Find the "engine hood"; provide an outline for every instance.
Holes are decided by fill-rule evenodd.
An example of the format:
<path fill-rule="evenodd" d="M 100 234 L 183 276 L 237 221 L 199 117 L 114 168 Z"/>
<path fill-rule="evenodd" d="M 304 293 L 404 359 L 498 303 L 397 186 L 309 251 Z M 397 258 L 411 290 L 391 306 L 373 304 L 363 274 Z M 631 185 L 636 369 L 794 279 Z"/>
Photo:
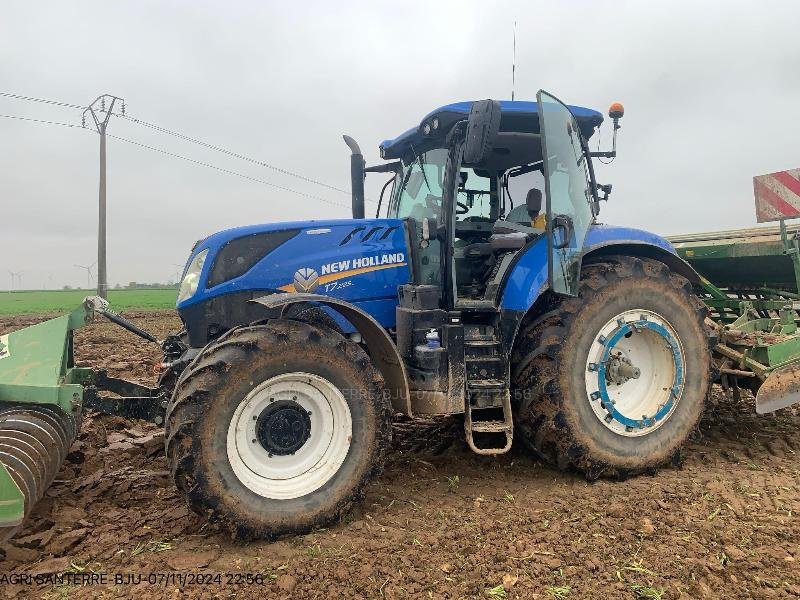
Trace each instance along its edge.
<path fill-rule="evenodd" d="M 403 221 L 396 219 L 342 219 L 338 220 L 300 221 L 246 226 L 217 232 L 197 243 L 187 263 L 191 264 L 198 253 L 207 252 L 195 294 L 177 304 L 179 310 L 228 294 L 247 292 L 255 294 L 297 291 L 325 294 L 358 304 L 385 300 L 396 304 L 397 287 L 411 280 L 410 260 Z"/>

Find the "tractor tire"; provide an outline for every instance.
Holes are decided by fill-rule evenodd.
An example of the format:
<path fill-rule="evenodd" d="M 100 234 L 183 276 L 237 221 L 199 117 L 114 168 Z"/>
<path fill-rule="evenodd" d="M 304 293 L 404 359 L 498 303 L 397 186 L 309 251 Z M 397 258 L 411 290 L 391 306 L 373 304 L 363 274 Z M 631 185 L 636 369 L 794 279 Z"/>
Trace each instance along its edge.
<path fill-rule="evenodd" d="M 204 349 L 182 374 L 166 413 L 166 453 L 174 481 L 194 511 L 227 528 L 236 539 L 271 539 L 284 534 L 305 532 L 334 521 L 355 502 L 362 498 L 366 484 L 380 472 L 385 451 L 391 440 L 391 413 L 381 377 L 361 347 L 326 327 L 289 320 L 276 320 L 230 331 Z"/>
<path fill-rule="evenodd" d="M 693 293 L 691 283 L 658 261 L 622 256 L 609 256 L 583 266 L 578 297 L 551 296 L 543 314 L 522 327 L 512 358 L 512 383 L 517 437 L 540 457 L 562 469 L 578 469 L 590 480 L 603 476 L 624 477 L 651 471 L 666 463 L 680 461 L 680 447 L 697 428 L 710 383 L 712 337 L 704 324 L 707 308 Z"/>

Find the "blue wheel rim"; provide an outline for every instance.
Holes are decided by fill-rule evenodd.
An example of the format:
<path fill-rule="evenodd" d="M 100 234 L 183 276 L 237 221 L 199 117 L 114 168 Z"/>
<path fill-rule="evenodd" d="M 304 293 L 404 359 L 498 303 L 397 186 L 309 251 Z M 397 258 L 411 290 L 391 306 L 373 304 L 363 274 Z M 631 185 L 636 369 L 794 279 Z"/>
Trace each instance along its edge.
<path fill-rule="evenodd" d="M 593 386 L 587 382 L 587 391 L 595 413 L 608 428 L 623 435 L 636 436 L 647 434 L 665 422 L 672 413 L 683 395 L 685 366 L 683 354 L 680 343 L 671 326 L 661 317 L 647 311 L 629 311 L 615 318 L 615 327 L 608 332 L 610 321 L 601 330 L 602 334 L 595 338 L 595 342 L 603 347 L 598 361 L 588 363 L 587 370 L 597 375 Z M 648 343 L 664 344 L 664 357 L 669 356 L 671 360 L 671 385 L 664 386 L 663 393 L 656 405 L 646 414 L 633 414 L 613 398 L 608 383 L 608 366 L 612 356 L 612 351 L 619 346 L 621 341 L 633 335 L 649 337 Z M 646 369 L 641 375 L 644 379 L 654 375 Z M 638 365 L 636 356 L 631 356 L 634 365 Z M 620 384 L 623 388 L 628 382 Z"/>

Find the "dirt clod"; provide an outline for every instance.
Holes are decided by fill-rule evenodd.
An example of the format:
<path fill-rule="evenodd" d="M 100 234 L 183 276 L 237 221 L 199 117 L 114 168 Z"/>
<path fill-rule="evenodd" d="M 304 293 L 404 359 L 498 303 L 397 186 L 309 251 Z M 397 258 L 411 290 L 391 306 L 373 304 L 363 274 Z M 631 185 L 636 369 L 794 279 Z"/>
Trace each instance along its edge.
<path fill-rule="evenodd" d="M 649 518 L 646 517 L 641 519 L 639 528 L 642 533 L 647 536 L 651 535 L 655 532 L 655 528 L 652 522 Z"/>
<path fill-rule="evenodd" d="M 297 584 L 297 579 L 290 575 L 283 575 L 278 578 L 277 583 L 278 587 L 283 591 L 288 592 L 293 592 Z"/>

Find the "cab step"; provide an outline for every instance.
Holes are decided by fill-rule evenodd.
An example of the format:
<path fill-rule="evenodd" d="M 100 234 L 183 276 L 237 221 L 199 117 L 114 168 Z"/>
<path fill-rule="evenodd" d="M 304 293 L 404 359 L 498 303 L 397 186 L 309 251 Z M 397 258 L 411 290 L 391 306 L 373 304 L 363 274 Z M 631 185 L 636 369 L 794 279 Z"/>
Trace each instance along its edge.
<path fill-rule="evenodd" d="M 480 433 L 500 433 L 512 430 L 512 426 L 503 421 L 479 421 L 472 423 L 472 431 Z"/>
<path fill-rule="evenodd" d="M 513 442 L 513 420 L 511 411 L 510 396 L 507 390 L 503 395 L 501 406 L 488 409 L 474 408 L 469 400 L 466 404 L 465 421 L 465 437 L 468 445 L 473 452 L 483 455 L 499 455 L 509 451 Z M 476 441 L 475 434 L 495 434 L 487 438 Z M 494 418 L 480 419 L 481 413 L 491 413 Z M 499 407 L 502 413 L 502 419 L 498 420 L 496 416 Z"/>
<path fill-rule="evenodd" d="M 465 324 L 464 335 L 464 356 L 466 369 L 465 428 L 465 438 L 470 448 L 479 455 L 495 455 L 507 452 L 511 447 L 513 439 L 513 422 L 510 401 L 510 393 L 508 381 L 508 359 L 505 354 L 495 326 L 487 323 Z"/>

